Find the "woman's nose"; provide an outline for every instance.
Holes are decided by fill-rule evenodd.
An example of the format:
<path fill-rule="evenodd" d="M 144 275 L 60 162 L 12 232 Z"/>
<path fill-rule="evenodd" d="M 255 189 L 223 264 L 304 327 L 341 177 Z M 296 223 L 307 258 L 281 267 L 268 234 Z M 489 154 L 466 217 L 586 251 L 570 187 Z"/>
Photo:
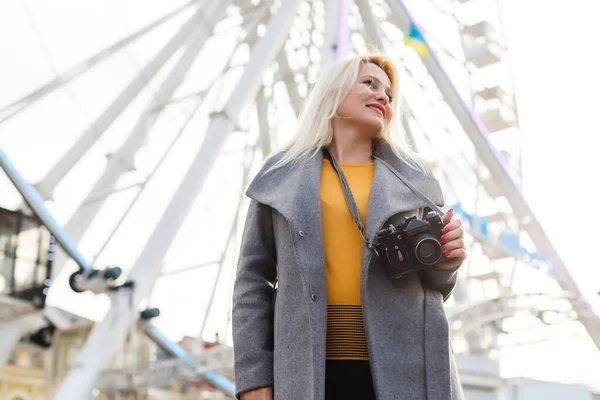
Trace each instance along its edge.
<path fill-rule="evenodd" d="M 378 91 L 376 95 L 376 99 L 380 102 L 382 102 L 385 104 L 387 104 L 389 102 L 389 98 L 387 94 L 386 93 L 382 91 Z"/>

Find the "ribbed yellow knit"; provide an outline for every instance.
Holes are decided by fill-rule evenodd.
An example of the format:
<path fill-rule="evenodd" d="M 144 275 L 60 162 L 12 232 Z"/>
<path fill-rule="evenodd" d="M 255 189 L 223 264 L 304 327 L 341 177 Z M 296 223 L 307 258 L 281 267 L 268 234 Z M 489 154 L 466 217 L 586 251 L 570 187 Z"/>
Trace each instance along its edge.
<path fill-rule="evenodd" d="M 339 178 L 328 160 L 323 160 L 320 196 L 325 259 L 325 270 L 328 305 L 326 358 L 330 360 L 368 360 L 368 355 L 362 315 L 360 292 L 360 279 L 363 242 L 356 224 L 345 201 Z M 362 222 L 365 224 L 369 197 L 374 171 L 373 163 L 366 164 L 340 164 L 356 202 Z"/>

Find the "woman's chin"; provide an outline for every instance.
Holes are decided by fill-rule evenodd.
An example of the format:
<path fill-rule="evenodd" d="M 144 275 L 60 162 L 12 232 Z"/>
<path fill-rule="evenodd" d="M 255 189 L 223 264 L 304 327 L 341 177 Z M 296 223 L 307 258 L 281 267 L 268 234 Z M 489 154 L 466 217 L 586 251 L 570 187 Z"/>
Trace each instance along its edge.
<path fill-rule="evenodd" d="M 365 124 L 363 132 L 365 132 L 365 135 L 373 139 L 375 139 L 380 138 L 384 136 L 385 129 L 385 125 L 382 123 L 376 123 L 370 122 L 369 124 Z"/>

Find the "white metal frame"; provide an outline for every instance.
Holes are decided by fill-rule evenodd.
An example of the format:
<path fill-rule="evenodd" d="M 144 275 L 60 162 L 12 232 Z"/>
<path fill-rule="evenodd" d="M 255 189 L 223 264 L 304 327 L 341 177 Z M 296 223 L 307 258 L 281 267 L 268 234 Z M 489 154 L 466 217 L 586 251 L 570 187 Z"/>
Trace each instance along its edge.
<path fill-rule="evenodd" d="M 212 28 L 223 15 L 229 1 L 213 2 L 207 10 L 199 10 L 169 44 L 164 50 L 165 55 L 171 55 L 180 47 L 188 42 L 184 51 L 156 92 L 154 97 L 141 116 L 127 138 L 116 152 L 109 157 L 104 173 L 97 181 L 80 206 L 65 225 L 65 230 L 75 242 L 79 242 L 102 207 L 106 199 L 105 195 L 113 190 L 119 178 L 126 172 L 134 168 L 133 160 L 136 153 L 142 146 L 151 128 L 158 118 L 159 114 L 155 109 L 168 101 L 183 80 L 186 73 L 189 69 L 212 32 Z M 76 158 L 82 156 L 80 150 L 84 150 L 83 146 L 91 146 L 97 137 L 92 129 L 87 135 L 91 140 L 82 141 L 82 148 L 73 151 L 71 159 L 64 158 L 55 169 L 53 174 L 49 175 L 54 181 L 48 180 L 48 184 L 56 184 L 74 164 Z M 66 256 L 58 251 L 53 271 L 53 278 L 57 277 L 66 262 Z M 124 93 L 108 108 L 120 113 L 123 106 L 118 104 L 125 98 L 131 100 L 128 94 Z M 137 84 L 131 84 L 126 92 L 138 90 L 142 87 Z M 161 57 L 160 62 L 167 61 Z M 191 30 L 192 37 L 188 37 Z M 202 23 L 206 19 L 208 23 Z"/>
<path fill-rule="evenodd" d="M 113 123 L 117 118 L 138 95 L 147 84 L 186 41 L 203 21 L 205 11 L 201 7 L 196 12 L 138 74 L 81 136 L 62 158 L 56 163 L 39 183 L 35 185 L 44 199 L 50 199 L 56 186 Z"/>
<path fill-rule="evenodd" d="M 585 300 L 575 281 L 570 274 L 557 251 L 552 244 L 510 173 L 504 159 L 490 142 L 487 136 L 487 130 L 477 115 L 472 112 L 462 99 L 459 93 L 437 59 L 434 50 L 425 42 L 429 49 L 430 56 L 422 57 L 422 61 L 438 87 L 447 103 L 451 108 L 474 146 L 477 153 L 490 172 L 492 177 L 502 190 L 523 230 L 527 232 L 538 250 L 551 258 L 555 268 L 558 282 L 563 289 L 576 295 L 581 301 L 572 303 L 575 310 L 579 313 L 587 315 L 595 315 L 590 306 Z M 410 23 L 415 22 L 402 0 L 386 0 L 390 8 L 396 15 L 399 26 L 406 35 Z M 600 350 L 600 316 L 595 318 L 581 320 L 596 345 Z"/>
<path fill-rule="evenodd" d="M 324 0 L 325 4 L 325 15 L 323 39 L 323 45 L 321 49 L 321 68 L 325 68 L 329 65 L 336 61 L 336 53 L 340 20 L 340 16 L 341 2 L 344 0 Z"/>
<path fill-rule="evenodd" d="M 233 91 L 222 112 L 213 115 L 203 143 L 197 155 L 131 271 L 128 278 L 136 285 L 130 290 L 122 290 L 111 295 L 111 307 L 103 320 L 96 324 L 78 357 L 77 364 L 68 373 L 54 398 L 56 400 L 70 400 L 74 398 L 88 398 L 101 371 L 122 344 L 129 329 L 131 329 L 138 316 L 138 305 L 150 296 L 154 283 L 160 274 L 162 260 L 193 202 L 228 135 L 234 130 L 238 117 L 246 105 L 253 100 L 259 87 L 261 75 L 274 59 L 284 43 L 299 1 L 291 0 L 283 2 L 278 11 L 269 22 L 265 35 L 258 40 L 240 80 Z"/>
<path fill-rule="evenodd" d="M 136 40 L 170 20 L 194 4 L 199 3 L 197 7 L 202 7 L 203 0 L 192 0 L 186 4 L 161 17 L 128 36 L 111 45 L 81 62 L 71 67 L 60 75 L 29 93 L 23 97 L 0 109 L 0 124 L 15 116 L 55 90 L 64 86 L 96 65 Z"/>

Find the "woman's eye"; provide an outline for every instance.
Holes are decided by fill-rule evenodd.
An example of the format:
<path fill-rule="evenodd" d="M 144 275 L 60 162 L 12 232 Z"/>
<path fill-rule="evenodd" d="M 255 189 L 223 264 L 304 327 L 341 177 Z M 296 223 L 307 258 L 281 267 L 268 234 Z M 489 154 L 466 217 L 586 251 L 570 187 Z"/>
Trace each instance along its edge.
<path fill-rule="evenodd" d="M 375 80 L 368 79 L 364 81 L 364 83 L 373 88 L 377 86 L 376 85 L 374 81 Z"/>
<path fill-rule="evenodd" d="M 388 101 L 391 103 L 393 100 L 393 96 L 388 94 L 387 97 L 388 95 Z"/>

